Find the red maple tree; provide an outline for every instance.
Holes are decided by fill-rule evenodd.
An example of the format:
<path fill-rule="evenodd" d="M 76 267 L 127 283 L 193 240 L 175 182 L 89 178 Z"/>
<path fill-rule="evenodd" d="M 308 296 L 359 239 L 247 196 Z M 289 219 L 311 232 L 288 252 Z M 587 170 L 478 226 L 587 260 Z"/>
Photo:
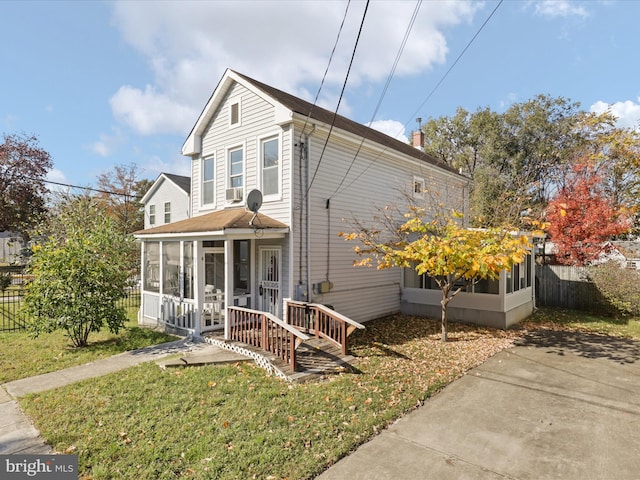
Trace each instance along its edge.
<path fill-rule="evenodd" d="M 551 241 L 555 244 L 558 263 L 570 265 L 583 265 L 597 258 L 607 251 L 607 240 L 628 230 L 631 225 L 630 217 L 612 202 L 603 189 L 602 180 L 589 165 L 576 165 L 566 183 L 549 203 L 547 210 L 546 219 L 549 224 L 548 231 Z"/>

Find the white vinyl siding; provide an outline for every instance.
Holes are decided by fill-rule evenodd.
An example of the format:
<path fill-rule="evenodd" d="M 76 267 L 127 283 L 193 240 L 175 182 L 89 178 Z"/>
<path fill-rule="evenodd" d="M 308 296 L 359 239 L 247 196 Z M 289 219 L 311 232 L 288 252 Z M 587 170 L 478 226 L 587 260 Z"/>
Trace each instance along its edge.
<path fill-rule="evenodd" d="M 278 126 L 273 124 L 274 106 L 241 85 L 235 84 L 218 109 L 202 135 L 202 155 L 194 158 L 192 164 L 193 186 L 192 197 L 194 216 L 209 212 L 213 208 L 233 208 L 242 204 L 225 202 L 227 188 L 231 188 L 229 156 L 230 151 L 240 147 L 243 151 L 243 166 L 242 185 L 244 198 L 253 189 L 262 189 L 261 168 L 261 139 L 278 138 L 280 143 L 279 194 L 267 197 L 259 212 L 286 223 L 290 223 L 291 210 L 289 200 L 291 178 L 289 168 L 292 147 L 291 130 L 290 125 Z M 204 194 L 201 176 L 203 166 L 200 158 L 216 157 L 217 161 L 214 166 L 214 204 L 205 204 L 202 199 Z M 232 103 L 239 103 L 240 107 L 241 123 L 233 128 L 229 128 Z"/>
<path fill-rule="evenodd" d="M 425 163 L 407 159 L 388 150 L 384 153 L 365 144 L 351 166 L 358 144 L 343 141 L 332 135 L 310 189 L 309 236 L 310 250 L 309 259 L 311 301 L 333 305 L 337 311 L 357 321 L 364 321 L 399 311 L 401 303 L 401 270 L 397 268 L 382 270 L 353 266 L 353 262 L 360 258 L 353 252 L 355 242 L 348 242 L 339 236 L 339 232 L 348 232 L 354 229 L 349 222 L 356 219 L 368 225 L 372 224 L 374 215 L 379 214 L 378 209 L 389 205 L 402 211 L 407 208 L 407 194 L 414 191 L 416 179 L 424 179 L 426 189 L 438 188 L 443 194 L 443 200 L 454 199 L 454 191 L 460 200 L 450 207 L 463 209 L 462 200 L 464 180 Z M 296 178 L 293 184 L 298 199 L 304 198 L 306 177 L 313 178 L 326 137 L 324 132 L 316 131 L 310 140 L 310 159 L 309 172 L 303 171 L 302 188 L 299 181 L 297 168 L 292 169 Z M 292 239 L 293 258 L 296 264 L 293 270 L 293 284 L 299 283 L 299 241 L 306 231 L 305 219 L 300 226 L 299 212 L 296 208 L 293 218 Z M 334 284 L 331 292 L 322 294 L 313 290 L 313 285 L 326 280 Z M 306 274 L 306 254 L 302 253 L 303 278 Z M 294 209 L 299 205 L 294 201 Z"/>

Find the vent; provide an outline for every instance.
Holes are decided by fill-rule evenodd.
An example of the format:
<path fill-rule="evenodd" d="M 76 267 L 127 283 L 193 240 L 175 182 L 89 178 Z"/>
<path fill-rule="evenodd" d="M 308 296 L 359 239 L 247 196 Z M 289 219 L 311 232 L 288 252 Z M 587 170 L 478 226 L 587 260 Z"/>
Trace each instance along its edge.
<path fill-rule="evenodd" d="M 229 202 L 238 202 L 242 201 L 243 195 L 243 188 L 241 187 L 236 187 L 232 188 L 228 188 L 226 191 L 226 201 Z"/>

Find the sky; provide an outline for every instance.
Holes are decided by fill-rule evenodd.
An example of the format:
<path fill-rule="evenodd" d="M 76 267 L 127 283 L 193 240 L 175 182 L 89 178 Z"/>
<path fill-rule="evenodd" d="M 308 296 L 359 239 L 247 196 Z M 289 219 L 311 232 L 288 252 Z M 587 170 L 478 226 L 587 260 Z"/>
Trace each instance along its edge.
<path fill-rule="evenodd" d="M 348 0 L 124 1 L 0 1 L 0 6 L 0 134 L 37 135 L 40 146 L 51 154 L 54 166 L 47 179 L 78 186 L 96 186 L 97 176 L 118 166 L 135 164 L 143 178 L 156 179 L 160 172 L 190 175 L 190 161 L 180 153 L 184 141 L 227 67 L 307 100 L 334 111 L 338 105 L 340 114 L 404 140 L 417 128 L 416 120 L 454 115 L 458 106 L 470 111 L 488 107 L 497 113 L 542 94 L 570 99 L 587 111 L 613 111 L 620 127 L 640 127 L 639 0 L 538 1 L 494 0 L 420 1 Z"/>

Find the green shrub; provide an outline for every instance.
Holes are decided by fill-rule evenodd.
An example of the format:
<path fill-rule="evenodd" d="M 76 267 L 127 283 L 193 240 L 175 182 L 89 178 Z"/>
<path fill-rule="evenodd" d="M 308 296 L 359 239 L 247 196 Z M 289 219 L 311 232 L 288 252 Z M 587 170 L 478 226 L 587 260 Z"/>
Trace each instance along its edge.
<path fill-rule="evenodd" d="M 632 269 L 623 268 L 615 262 L 607 262 L 607 263 L 595 266 L 589 268 L 589 277 L 612 307 L 622 314 L 636 316 L 640 315 L 640 272 Z"/>

